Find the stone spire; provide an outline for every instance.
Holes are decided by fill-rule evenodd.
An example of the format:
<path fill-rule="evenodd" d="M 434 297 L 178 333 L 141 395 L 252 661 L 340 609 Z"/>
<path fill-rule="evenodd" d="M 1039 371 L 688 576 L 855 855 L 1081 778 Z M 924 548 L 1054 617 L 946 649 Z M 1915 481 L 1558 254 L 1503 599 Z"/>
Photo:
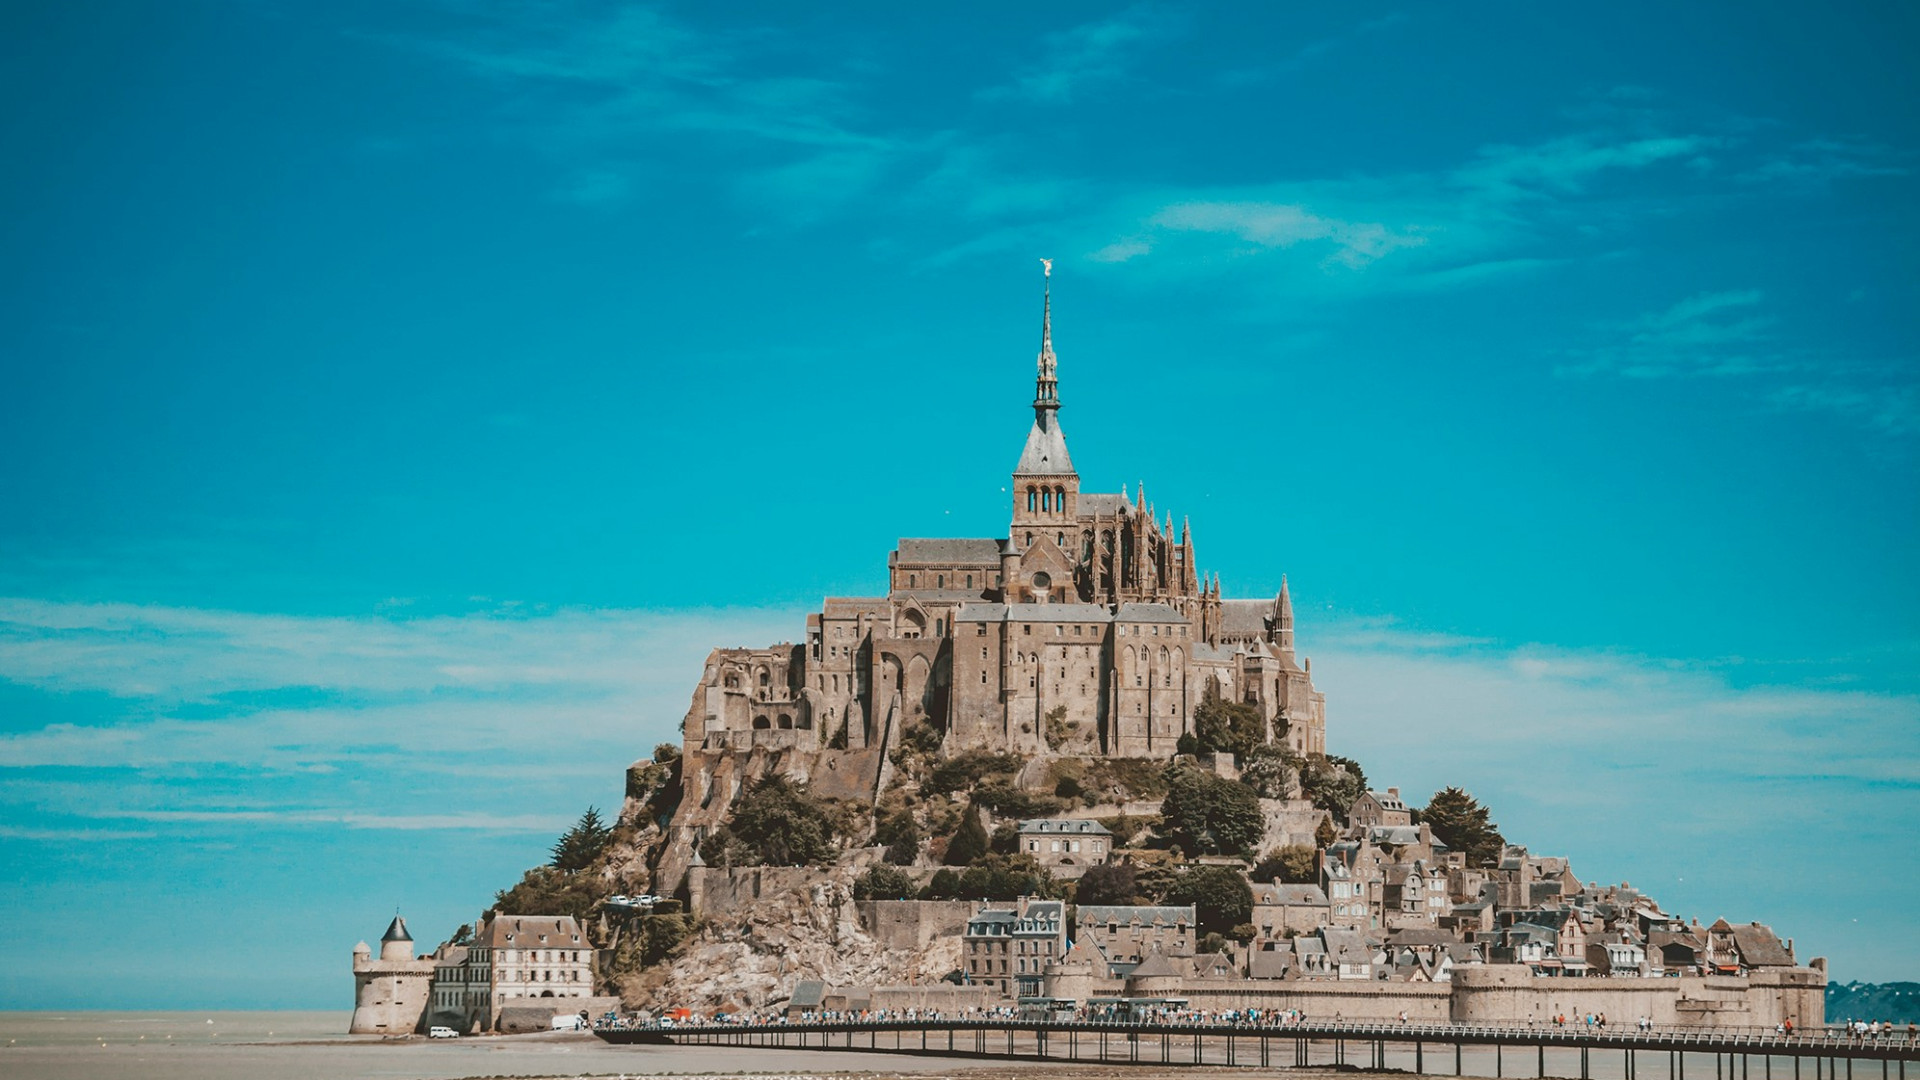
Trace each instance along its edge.
<path fill-rule="evenodd" d="M 1292 654 L 1294 647 L 1294 618 L 1287 579 L 1283 573 L 1282 586 L 1276 598 L 1274 609 L 1274 642 L 1284 654 Z"/>
<path fill-rule="evenodd" d="M 1041 260 L 1046 268 L 1046 284 L 1043 295 L 1043 325 L 1041 345 L 1037 363 L 1036 391 L 1033 403 L 1035 420 L 1015 473 L 1016 477 L 1073 474 L 1074 470 L 1057 417 L 1060 404 L 1058 397 L 1056 360 L 1051 341 L 1050 308 L 1050 282 L 1051 260 Z"/>
<path fill-rule="evenodd" d="M 1041 259 L 1045 270 L 1045 283 L 1043 287 L 1043 328 L 1038 363 L 1035 403 L 1036 421 L 1043 426 L 1049 426 L 1051 419 L 1050 414 L 1059 408 L 1057 389 L 1056 357 L 1051 342 L 1050 299 L 1051 259 Z"/>

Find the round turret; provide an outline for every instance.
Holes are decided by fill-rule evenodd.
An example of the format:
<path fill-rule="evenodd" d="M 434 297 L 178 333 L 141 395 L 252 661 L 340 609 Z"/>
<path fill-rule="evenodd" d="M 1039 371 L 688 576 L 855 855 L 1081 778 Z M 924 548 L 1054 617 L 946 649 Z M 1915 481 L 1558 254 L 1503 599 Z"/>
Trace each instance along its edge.
<path fill-rule="evenodd" d="M 382 939 L 380 954 L 381 960 L 409 960 L 413 958 L 413 940 L 408 932 L 403 918 L 396 915 Z"/>

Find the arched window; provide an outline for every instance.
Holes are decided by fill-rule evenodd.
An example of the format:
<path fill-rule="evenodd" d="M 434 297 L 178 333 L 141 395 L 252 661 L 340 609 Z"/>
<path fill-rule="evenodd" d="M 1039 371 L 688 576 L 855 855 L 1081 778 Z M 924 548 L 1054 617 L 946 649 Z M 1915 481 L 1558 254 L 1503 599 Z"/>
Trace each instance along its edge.
<path fill-rule="evenodd" d="M 767 717 L 763 715 L 758 715 L 753 718 L 752 725 L 755 730 L 766 730 L 770 728 L 770 723 Z"/>
<path fill-rule="evenodd" d="M 1038 505 L 1038 495 L 1036 490 L 1033 486 L 1029 486 L 1027 493 L 1028 512 L 1036 512 Z"/>
<path fill-rule="evenodd" d="M 1066 511 L 1066 495 L 1064 487 L 1055 489 L 1055 503 L 1056 509 L 1063 513 Z"/>
<path fill-rule="evenodd" d="M 1052 495 L 1051 491 L 1043 489 L 1041 492 L 1041 510 L 1044 512 L 1050 512 L 1052 508 Z"/>
<path fill-rule="evenodd" d="M 940 618 L 936 618 L 935 625 L 935 637 L 944 637 L 944 619 Z"/>
<path fill-rule="evenodd" d="M 790 730 L 793 726 L 792 715 L 783 713 L 778 716 L 777 725 L 779 729 Z"/>

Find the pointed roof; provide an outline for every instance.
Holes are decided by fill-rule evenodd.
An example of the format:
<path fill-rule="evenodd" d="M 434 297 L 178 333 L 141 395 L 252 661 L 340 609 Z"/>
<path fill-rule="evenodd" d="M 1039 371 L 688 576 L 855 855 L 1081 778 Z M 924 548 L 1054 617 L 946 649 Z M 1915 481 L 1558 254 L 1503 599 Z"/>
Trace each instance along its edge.
<path fill-rule="evenodd" d="M 1177 977 L 1177 972 L 1157 944 L 1143 961 L 1128 976 L 1134 979 L 1160 977 Z"/>
<path fill-rule="evenodd" d="M 413 940 L 408 932 L 403 918 L 396 915 L 381 940 L 385 942 L 405 941 L 409 942 Z"/>
<path fill-rule="evenodd" d="M 1034 402 L 1035 419 L 1014 474 L 1070 475 L 1074 470 L 1058 420 L 1057 361 L 1051 342 L 1050 303 L 1051 260 L 1042 260 L 1046 267 L 1046 285 L 1043 301 L 1043 334 L 1037 364 L 1036 390 Z"/>

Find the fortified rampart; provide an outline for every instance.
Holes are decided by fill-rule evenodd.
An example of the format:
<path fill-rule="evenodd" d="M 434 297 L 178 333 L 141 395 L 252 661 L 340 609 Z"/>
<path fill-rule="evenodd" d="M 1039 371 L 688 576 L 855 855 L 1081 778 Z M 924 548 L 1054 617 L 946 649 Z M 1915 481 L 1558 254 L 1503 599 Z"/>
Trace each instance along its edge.
<path fill-rule="evenodd" d="M 973 906 L 965 901 L 871 900 L 857 902 L 863 927 L 869 935 L 889 949 L 918 951 L 926 948 L 937 938 L 962 936 Z"/>

